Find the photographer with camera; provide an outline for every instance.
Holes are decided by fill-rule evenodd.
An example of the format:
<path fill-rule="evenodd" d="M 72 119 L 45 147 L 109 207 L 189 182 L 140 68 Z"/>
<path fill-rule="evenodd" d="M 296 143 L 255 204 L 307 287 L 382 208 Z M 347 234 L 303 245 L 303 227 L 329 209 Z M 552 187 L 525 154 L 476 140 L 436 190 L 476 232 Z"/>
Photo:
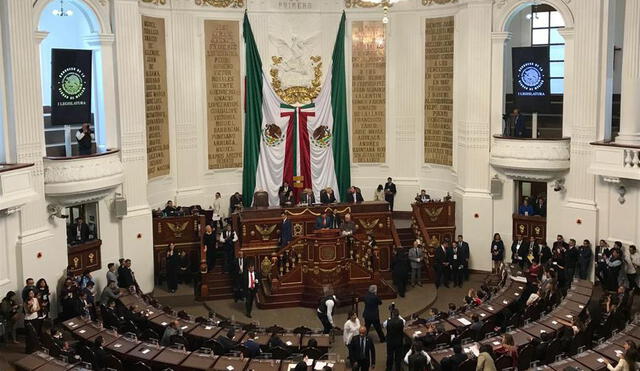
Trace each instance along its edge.
<path fill-rule="evenodd" d="M 84 123 L 81 129 L 77 130 L 76 137 L 78 144 L 79 155 L 90 155 L 92 152 L 92 142 L 95 138 L 94 131 L 90 129 L 90 123 Z"/>

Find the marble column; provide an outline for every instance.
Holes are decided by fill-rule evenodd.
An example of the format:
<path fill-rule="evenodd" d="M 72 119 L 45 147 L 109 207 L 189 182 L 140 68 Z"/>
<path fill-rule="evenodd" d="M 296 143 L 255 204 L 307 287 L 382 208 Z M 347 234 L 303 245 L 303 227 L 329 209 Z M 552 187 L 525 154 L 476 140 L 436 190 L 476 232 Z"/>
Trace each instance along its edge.
<path fill-rule="evenodd" d="M 621 101 L 620 124 L 620 132 L 614 141 L 617 143 L 635 145 L 640 145 L 640 104 L 638 103 L 640 99 L 640 1 L 627 0 L 625 4 L 624 36 L 621 84 Z"/>
<path fill-rule="evenodd" d="M 491 134 L 501 135 L 503 132 L 503 116 L 505 109 L 505 83 L 504 79 L 505 73 L 505 46 L 512 36 L 511 32 L 491 32 L 492 54 L 491 74 L 493 77 L 491 80 Z"/>

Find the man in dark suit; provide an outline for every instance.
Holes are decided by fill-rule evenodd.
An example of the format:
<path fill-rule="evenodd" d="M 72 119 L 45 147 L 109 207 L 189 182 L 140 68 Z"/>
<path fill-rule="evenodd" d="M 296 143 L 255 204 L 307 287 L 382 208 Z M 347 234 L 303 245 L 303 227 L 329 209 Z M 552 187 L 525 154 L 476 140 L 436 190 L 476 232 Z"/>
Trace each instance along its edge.
<path fill-rule="evenodd" d="M 122 264 L 118 269 L 118 286 L 121 288 L 125 288 L 129 289 L 130 287 L 135 285 L 135 278 L 133 277 L 133 273 L 131 269 L 131 259 L 126 259 L 123 266 Z"/>
<path fill-rule="evenodd" d="M 360 202 L 364 201 L 361 192 L 359 188 L 354 186 L 352 186 L 348 189 L 345 202 L 353 203 Z"/>
<path fill-rule="evenodd" d="M 394 199 L 397 192 L 396 186 L 395 185 L 392 181 L 392 177 L 388 177 L 387 182 L 384 187 L 385 196 L 385 200 L 389 203 L 390 207 L 390 211 L 393 211 L 394 203 Z"/>
<path fill-rule="evenodd" d="M 455 344 L 453 347 L 454 354 L 446 358 L 442 362 L 442 368 L 450 370 L 458 370 L 459 365 L 467 359 L 467 355 L 462 352 L 462 346 L 459 344 Z"/>
<path fill-rule="evenodd" d="M 392 277 L 393 281 L 397 288 L 400 297 L 404 297 L 405 295 L 410 269 L 410 264 L 407 253 L 405 249 L 399 248 L 401 249 L 396 249 L 396 253 L 392 261 L 391 267 L 392 269 Z"/>
<path fill-rule="evenodd" d="M 457 241 L 453 241 L 451 245 L 447 250 L 447 261 L 449 264 L 450 277 L 453 282 L 454 287 L 458 286 L 462 288 L 462 270 L 463 268 L 462 259 L 457 243 Z"/>
<path fill-rule="evenodd" d="M 363 297 L 361 299 L 364 303 L 363 317 L 365 321 L 365 327 L 368 333 L 371 326 L 373 325 L 378 335 L 381 343 L 385 341 L 385 336 L 382 330 L 380 322 L 379 313 L 379 307 L 382 303 L 381 299 L 377 295 L 377 285 L 370 285 L 369 288 L 368 293 Z"/>
<path fill-rule="evenodd" d="M 105 362 L 108 356 L 108 354 L 103 347 L 103 338 L 100 334 L 94 339 L 94 343 L 92 349 L 94 353 L 95 357 L 94 356 L 95 365 L 98 370 L 102 370 L 105 366 Z"/>
<path fill-rule="evenodd" d="M 334 203 L 337 201 L 333 190 L 329 187 L 328 187 L 320 192 L 321 203 L 323 204 L 327 204 Z"/>
<path fill-rule="evenodd" d="M 216 339 L 216 340 L 222 347 L 225 353 L 225 354 L 229 352 L 234 349 L 238 345 L 236 341 L 233 340 L 235 336 L 235 330 L 234 328 L 230 328 L 226 335 L 219 335 Z"/>
<path fill-rule="evenodd" d="M 358 336 L 353 336 L 349 344 L 349 358 L 352 363 L 352 367 L 354 371 L 368 371 L 370 367 L 375 369 L 375 348 L 371 337 L 366 334 L 367 332 L 366 328 L 364 326 L 360 327 Z"/>
<path fill-rule="evenodd" d="M 86 242 L 89 238 L 90 231 L 88 225 L 84 222 L 82 217 L 75 218 L 75 223 L 72 229 L 72 239 L 73 243 L 82 243 Z"/>
<path fill-rule="evenodd" d="M 243 283 L 245 291 L 245 302 L 246 316 L 251 318 L 251 314 L 253 303 L 260 281 L 259 274 L 255 271 L 255 267 L 253 263 L 249 263 L 246 273 L 245 272 Z"/>
<path fill-rule="evenodd" d="M 440 246 L 435 249 L 434 258 L 434 267 L 436 275 L 436 288 L 438 288 L 442 285 L 449 287 L 448 282 L 448 277 L 447 272 L 449 265 L 447 261 L 447 255 L 446 251 L 448 243 L 445 239 Z"/>
<path fill-rule="evenodd" d="M 283 247 L 287 245 L 291 240 L 293 236 L 292 235 L 292 224 L 290 220 L 288 218 L 286 213 L 282 211 L 281 215 L 282 219 L 282 223 L 280 228 L 281 232 L 280 241 L 280 246 Z"/>
<path fill-rule="evenodd" d="M 517 235 L 511 246 L 512 260 L 512 264 L 518 263 L 522 263 L 521 256 L 520 258 L 519 252 L 520 248 L 525 245 L 523 238 L 521 235 Z"/>
<path fill-rule="evenodd" d="M 524 117 L 520 113 L 519 108 L 514 108 L 511 114 L 504 116 L 506 121 L 505 125 L 505 129 L 502 135 L 509 137 L 524 137 L 525 126 Z"/>
<path fill-rule="evenodd" d="M 246 269 L 246 260 L 244 257 L 243 251 L 239 251 L 238 256 L 234 259 L 234 263 L 231 270 L 233 279 L 234 301 L 236 302 L 244 297 L 244 291 L 243 280 Z"/>
<path fill-rule="evenodd" d="M 301 204 L 310 205 L 315 204 L 315 196 L 312 190 L 308 188 L 306 188 L 303 192 L 300 197 L 300 202 Z"/>
<path fill-rule="evenodd" d="M 383 323 L 387 331 L 387 354 L 386 371 L 391 371 L 395 365 L 396 371 L 401 371 L 401 361 L 403 357 L 403 350 L 404 330 L 405 320 L 400 317 L 398 309 L 394 307 L 391 310 L 391 317 Z"/>
<path fill-rule="evenodd" d="M 325 229 L 332 228 L 333 224 L 333 222 L 332 218 L 327 215 L 326 211 L 323 211 L 321 215 L 322 216 L 317 217 L 315 227 L 315 229 Z"/>
<path fill-rule="evenodd" d="M 462 235 L 457 235 L 458 243 L 458 249 L 462 258 L 463 270 L 462 274 L 465 281 L 469 279 L 469 271 L 468 269 L 469 265 L 470 253 L 469 244 L 464 240 Z"/>
<path fill-rule="evenodd" d="M 261 353 L 260 345 L 255 341 L 255 333 L 251 332 L 249 332 L 248 337 L 244 344 L 248 351 L 248 355 L 250 358 L 254 358 L 260 355 Z"/>
<path fill-rule="evenodd" d="M 540 248 L 536 242 L 534 236 L 530 236 L 528 242 L 519 250 L 519 254 L 521 259 L 521 265 L 522 267 L 531 265 L 533 259 L 539 259 L 540 255 Z M 529 259 L 530 254 L 534 258 L 530 260 Z"/>

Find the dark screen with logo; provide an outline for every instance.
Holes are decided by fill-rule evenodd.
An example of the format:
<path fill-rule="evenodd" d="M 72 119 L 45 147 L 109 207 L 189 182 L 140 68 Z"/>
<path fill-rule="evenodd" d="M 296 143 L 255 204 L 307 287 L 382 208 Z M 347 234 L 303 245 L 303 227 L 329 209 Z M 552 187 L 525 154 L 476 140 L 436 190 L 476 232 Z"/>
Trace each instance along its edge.
<path fill-rule="evenodd" d="M 88 123 L 91 121 L 91 102 L 92 50 L 64 49 L 52 49 L 51 58 L 52 67 L 51 106 L 51 124 L 58 125 Z"/>
<path fill-rule="evenodd" d="M 539 47 L 516 47 L 512 48 L 513 88 L 513 94 L 516 106 L 523 112 L 533 112 L 544 113 L 548 112 L 550 107 L 549 70 L 549 51 L 548 46 L 543 46 Z"/>

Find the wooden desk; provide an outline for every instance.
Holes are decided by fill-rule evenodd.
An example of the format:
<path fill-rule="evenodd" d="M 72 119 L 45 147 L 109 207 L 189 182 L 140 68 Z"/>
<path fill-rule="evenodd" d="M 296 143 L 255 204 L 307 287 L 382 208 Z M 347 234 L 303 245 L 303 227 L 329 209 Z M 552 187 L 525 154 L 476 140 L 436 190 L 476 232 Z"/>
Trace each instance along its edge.
<path fill-rule="evenodd" d="M 91 319 L 87 320 L 82 318 L 83 317 L 74 317 L 74 318 L 67 320 L 62 323 L 64 327 L 68 330 L 72 332 L 78 328 L 79 328 L 91 322 Z"/>
<path fill-rule="evenodd" d="M 161 368 L 170 367 L 174 367 L 180 365 L 190 354 L 189 352 L 182 350 L 167 347 L 157 354 L 153 360 L 154 364 L 163 366 Z"/>
<path fill-rule="evenodd" d="M 573 301 L 586 306 L 589 302 L 590 300 L 590 296 L 577 293 L 578 292 L 571 292 L 571 291 L 565 296 L 565 300 L 568 300 Z"/>
<path fill-rule="evenodd" d="M 519 328 L 521 330 L 532 336 L 532 337 L 541 338 L 541 337 L 543 333 L 547 333 L 553 336 L 555 334 L 555 330 L 552 329 L 537 322 L 534 322 Z"/>
<path fill-rule="evenodd" d="M 576 293 L 579 294 L 584 295 L 591 296 L 593 289 L 591 288 L 580 286 L 576 286 L 571 288 L 571 291 Z"/>
<path fill-rule="evenodd" d="M 195 322 L 183 320 L 184 319 L 179 319 L 179 330 L 183 332 L 184 334 L 188 334 L 191 331 L 198 326 Z"/>
<path fill-rule="evenodd" d="M 232 340 L 236 342 L 236 343 L 240 343 L 244 338 L 247 333 L 246 331 L 242 330 L 236 330 L 235 333 L 235 335 Z"/>
<path fill-rule="evenodd" d="M 477 307 L 479 309 L 488 313 L 490 313 L 494 315 L 498 313 L 504 309 L 505 305 L 501 303 L 497 302 L 494 302 L 492 298 L 488 303 L 484 303 L 481 305 Z"/>
<path fill-rule="evenodd" d="M 128 338 L 122 336 L 115 341 L 107 346 L 105 348 L 121 355 L 125 355 L 141 343 L 138 341 L 134 341 Z"/>
<path fill-rule="evenodd" d="M 212 371 L 244 371 L 249 361 L 249 358 L 228 357 L 222 356 L 224 357 L 219 357 L 212 368 L 209 369 Z"/>
<path fill-rule="evenodd" d="M 561 319 L 565 321 L 571 321 L 575 315 L 572 311 L 565 309 L 559 308 L 555 308 L 550 314 L 556 318 Z"/>
<path fill-rule="evenodd" d="M 119 298 L 121 302 L 127 309 L 132 305 L 146 306 L 146 303 L 139 297 L 135 295 L 130 294 L 128 291 L 124 291 L 127 292 Z"/>
<path fill-rule="evenodd" d="M 280 371 L 292 371 L 299 362 L 298 361 L 288 360 L 283 360 L 281 363 Z M 309 360 L 309 362 L 307 362 L 308 368 L 307 366 L 307 371 L 313 371 L 313 360 Z"/>
<path fill-rule="evenodd" d="M 156 346 L 149 343 L 140 343 L 139 345 L 128 352 L 127 356 L 136 360 L 141 360 L 147 363 L 155 358 L 164 348 L 160 346 Z"/>
<path fill-rule="evenodd" d="M 164 313 L 161 314 L 149 320 L 156 328 L 163 329 L 167 326 L 172 322 L 178 319 L 178 317 Z"/>
<path fill-rule="evenodd" d="M 473 321 L 470 318 L 463 314 L 462 314 L 451 317 L 450 317 L 445 320 L 457 329 L 458 329 L 464 328 L 471 325 Z"/>
<path fill-rule="evenodd" d="M 556 320 L 558 319 L 552 315 L 554 314 L 551 314 L 545 317 L 544 317 L 537 321 L 536 322 L 549 328 L 556 332 L 563 328 L 565 326 Z M 564 318 L 565 322 L 568 319 Z"/>
<path fill-rule="evenodd" d="M 38 368 L 54 359 L 54 358 L 48 355 L 43 352 L 38 351 L 28 355 L 16 361 L 14 365 L 18 370 L 27 371 L 32 371 Z"/>
<path fill-rule="evenodd" d="M 251 359 L 247 367 L 247 369 L 255 371 L 275 371 L 279 370 L 281 366 L 281 360 L 265 359 Z"/>
<path fill-rule="evenodd" d="M 612 365 L 616 365 L 619 358 L 621 358 L 624 353 L 624 346 L 608 341 L 604 343 L 597 346 L 593 348 L 593 351 L 611 360 Z"/>
<path fill-rule="evenodd" d="M 91 323 L 74 330 L 73 333 L 74 335 L 84 340 L 91 338 L 104 331 L 104 328 L 100 327 L 95 323 Z"/>
<path fill-rule="evenodd" d="M 568 300 L 563 300 L 559 305 L 557 308 L 566 310 L 573 313 L 573 315 L 578 315 L 585 309 L 585 305 L 574 301 Z"/>
<path fill-rule="evenodd" d="M 606 364 L 602 360 L 608 357 L 603 357 L 602 355 L 597 353 L 592 350 L 588 350 L 586 351 L 571 357 L 585 367 L 591 370 L 600 371 L 606 370 L 607 368 Z M 611 359 L 608 360 L 612 361 Z"/>
<path fill-rule="evenodd" d="M 219 356 L 212 354 L 206 354 L 197 352 L 193 352 L 181 363 L 181 369 L 185 371 L 192 371 L 207 370 L 211 369 L 216 362 L 218 360 Z"/>
<path fill-rule="evenodd" d="M 216 326 L 206 325 L 199 325 L 194 327 L 188 332 L 187 336 L 201 339 L 206 340 L 216 337 L 220 332 L 222 328 Z"/>
<path fill-rule="evenodd" d="M 98 336 L 102 336 L 103 340 L 103 346 L 106 347 L 117 340 L 121 337 L 117 332 L 110 330 L 105 330 L 89 338 L 88 337 L 88 341 L 92 343 L 94 342 L 96 337 Z"/>
<path fill-rule="evenodd" d="M 299 334 L 282 334 L 280 337 L 283 342 L 290 348 L 296 350 L 300 348 L 301 340 L 301 335 Z"/>
<path fill-rule="evenodd" d="M 640 339 L 640 326 L 632 324 L 632 325 L 627 326 L 623 331 L 625 333 L 636 338 L 636 339 Z M 637 342 L 640 342 L 640 340 L 637 340 Z"/>
<path fill-rule="evenodd" d="M 571 358 L 568 358 L 548 365 L 548 368 L 549 367 L 556 371 L 563 371 L 569 367 L 579 370 L 584 370 L 585 366 L 577 361 Z M 591 370 L 588 368 L 586 368 L 586 370 Z"/>
<path fill-rule="evenodd" d="M 74 366 L 74 365 L 69 364 L 56 359 L 54 359 L 46 363 L 37 369 L 37 371 L 62 371 L 69 370 L 75 367 Z"/>

